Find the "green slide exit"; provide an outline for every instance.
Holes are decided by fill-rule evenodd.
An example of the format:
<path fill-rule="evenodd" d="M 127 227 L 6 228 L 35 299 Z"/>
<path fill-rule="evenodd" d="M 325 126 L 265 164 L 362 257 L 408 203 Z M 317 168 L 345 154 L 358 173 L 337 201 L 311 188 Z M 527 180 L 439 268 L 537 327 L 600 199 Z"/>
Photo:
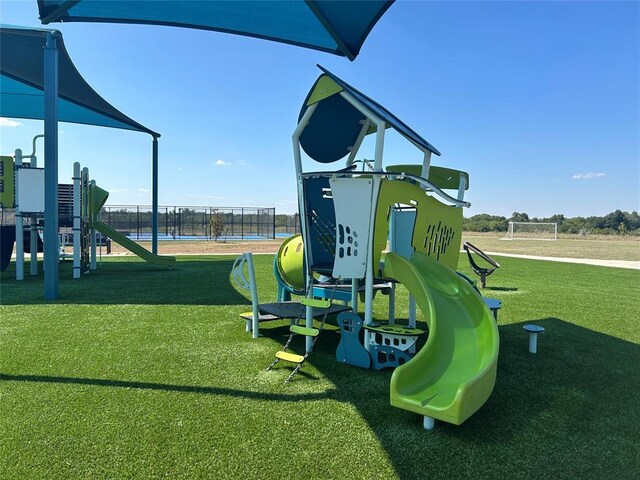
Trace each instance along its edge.
<path fill-rule="evenodd" d="M 101 233 L 106 236 L 149 263 L 162 266 L 166 266 L 170 268 L 174 267 L 176 262 L 176 258 L 172 256 L 163 256 L 154 254 L 107 225 L 99 221 L 95 221 L 93 224 L 94 228 Z"/>
<path fill-rule="evenodd" d="M 176 263 L 175 257 L 169 256 L 160 256 L 149 251 L 107 225 L 98 220 L 99 212 L 109 196 L 108 192 L 94 184 L 91 184 L 89 192 L 89 203 L 90 215 L 93 227 L 98 231 L 149 263 L 166 267 L 173 268 Z"/>
<path fill-rule="evenodd" d="M 499 343 L 498 329 L 493 316 L 477 291 L 449 267 L 442 265 L 426 255 L 416 252 L 412 256 L 410 261 L 394 253 L 386 253 L 384 275 L 405 285 L 421 309 L 429 328 L 429 336 L 423 348 L 407 363 L 396 368 L 391 379 L 390 393 L 391 405 L 426 416 L 458 425 L 465 421 L 484 404 L 492 392 L 495 382 Z"/>

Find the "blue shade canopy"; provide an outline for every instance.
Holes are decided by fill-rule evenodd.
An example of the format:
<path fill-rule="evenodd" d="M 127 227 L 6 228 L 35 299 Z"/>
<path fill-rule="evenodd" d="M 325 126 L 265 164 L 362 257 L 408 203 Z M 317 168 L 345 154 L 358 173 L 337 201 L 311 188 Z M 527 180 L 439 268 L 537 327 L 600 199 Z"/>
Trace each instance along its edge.
<path fill-rule="evenodd" d="M 40 18 L 43 24 L 54 22 L 97 22 L 149 24 L 175 26 L 232 33 L 285 43 L 318 50 L 355 59 L 368 34 L 379 19 L 394 1 L 370 0 L 353 1 L 327 0 L 264 0 L 260 1 L 190 0 L 38 0 Z"/>
<path fill-rule="evenodd" d="M 299 122 L 309 105 L 318 104 L 309 122 L 300 137 L 300 144 L 309 157 L 321 163 L 329 163 L 339 160 L 350 153 L 349 148 L 355 145 L 358 136 L 362 128 L 366 116 L 339 93 L 344 92 L 359 105 L 386 123 L 387 127 L 395 130 L 408 140 L 423 150 L 427 150 L 439 156 L 440 152 L 401 120 L 383 106 L 350 85 L 318 64 L 323 74 L 317 79 L 306 98 L 299 116 Z M 368 133 L 376 132 L 374 125 Z"/>
<path fill-rule="evenodd" d="M 18 118 L 44 120 L 44 71 L 43 48 L 50 30 L 36 29 L 0 25 L 0 116 Z M 115 128 L 144 132 L 156 137 L 160 135 L 133 120 L 112 106 L 91 88 L 74 66 L 67 52 L 59 32 L 55 32 L 58 36 L 58 121 Z"/>

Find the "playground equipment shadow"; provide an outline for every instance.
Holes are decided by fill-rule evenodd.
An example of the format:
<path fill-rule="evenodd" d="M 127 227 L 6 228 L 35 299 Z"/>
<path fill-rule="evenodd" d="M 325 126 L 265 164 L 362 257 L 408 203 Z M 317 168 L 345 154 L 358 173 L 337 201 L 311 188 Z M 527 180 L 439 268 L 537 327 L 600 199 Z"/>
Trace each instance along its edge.
<path fill-rule="evenodd" d="M 487 403 L 460 427 L 440 422 L 434 431 L 427 433 L 421 429 L 421 418 L 413 413 L 395 409 L 386 416 L 391 371 L 366 371 L 346 365 L 335 368 L 335 351 L 338 335 L 325 337 L 309 360 L 336 388 L 331 394 L 332 399 L 353 404 L 374 432 L 393 465 L 399 478 L 471 478 L 477 475 L 484 478 L 609 478 L 612 465 L 629 465 L 638 453 L 639 428 L 637 423 L 624 420 L 638 418 L 640 410 L 636 392 L 640 391 L 640 377 L 636 369 L 640 362 L 640 345 L 577 326 L 558 318 L 532 319 L 523 322 L 500 326 L 501 345 L 496 386 Z M 545 327 L 547 333 L 539 339 L 539 354 L 528 354 L 528 340 L 521 327 L 532 322 Z M 262 330 L 267 337 L 285 336 L 286 327 Z M 629 471 L 615 474 L 621 478 L 633 478 Z M 606 450 L 608 462 L 602 462 L 602 453 Z"/>
<path fill-rule="evenodd" d="M 46 304 L 128 304 L 145 305 L 250 305 L 249 301 L 230 284 L 229 275 L 233 261 L 208 257 L 209 258 L 190 257 L 179 258 L 175 269 L 150 265 L 137 259 L 120 258 L 116 260 L 103 261 L 98 269 L 75 280 L 71 278 L 72 267 L 71 262 L 61 262 L 60 267 L 60 299 Z M 15 262 L 0 277 L 0 305 L 33 304 L 45 303 L 43 299 L 43 280 L 42 265 L 40 261 L 38 277 L 25 276 L 25 281 L 15 281 Z M 28 262 L 25 267 L 25 272 L 29 271 Z"/>

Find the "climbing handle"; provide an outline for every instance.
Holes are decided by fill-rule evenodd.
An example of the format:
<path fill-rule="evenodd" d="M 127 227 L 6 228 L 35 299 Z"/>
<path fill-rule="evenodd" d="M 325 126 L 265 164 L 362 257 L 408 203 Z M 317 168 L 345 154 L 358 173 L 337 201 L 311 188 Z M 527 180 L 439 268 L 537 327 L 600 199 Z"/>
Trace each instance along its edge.
<path fill-rule="evenodd" d="M 243 252 L 234 262 L 231 273 L 233 279 L 238 286 L 246 290 L 250 290 L 250 284 L 249 280 L 246 276 L 244 270 L 244 266 L 248 260 L 248 254 Z"/>

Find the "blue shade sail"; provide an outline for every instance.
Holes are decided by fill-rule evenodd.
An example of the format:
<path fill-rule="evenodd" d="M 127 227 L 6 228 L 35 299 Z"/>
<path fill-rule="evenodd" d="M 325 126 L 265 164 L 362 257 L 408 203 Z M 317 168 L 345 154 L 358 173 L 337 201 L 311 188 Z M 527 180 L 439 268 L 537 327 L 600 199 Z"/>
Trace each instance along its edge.
<path fill-rule="evenodd" d="M 0 26 L 0 116 L 6 117 L 44 120 L 44 71 L 43 48 L 50 30 L 34 29 L 18 27 Z M 123 114 L 100 96 L 84 79 L 72 63 L 60 35 L 57 40 L 58 52 L 58 121 L 115 128 L 144 132 L 158 138 L 158 134 Z"/>
<path fill-rule="evenodd" d="M 392 128 L 418 147 L 431 152 L 436 155 L 440 155 L 439 151 L 416 132 L 383 106 L 350 85 L 318 64 L 323 73 L 315 82 L 303 104 L 299 117 L 299 122 L 310 103 L 317 103 L 316 108 L 309 122 L 300 137 L 300 144 L 307 155 L 311 158 L 321 163 L 331 163 L 347 156 L 350 152 L 349 148 L 354 145 L 366 116 L 339 94 L 343 90 L 356 102 L 381 120 L 385 122 L 388 128 Z M 311 95 L 317 94 L 319 82 L 327 77 L 335 84 L 333 89 L 327 95 L 316 101 Z M 374 126 L 368 133 L 376 132 Z"/>
<path fill-rule="evenodd" d="M 395 0 L 322 0 L 318 1 L 288 0 L 236 1 L 218 0 L 50 0 L 38 0 L 40 18 L 43 24 L 54 22 L 96 22 L 152 24 L 201 29 L 242 35 L 305 47 L 355 59 L 370 31 Z"/>

